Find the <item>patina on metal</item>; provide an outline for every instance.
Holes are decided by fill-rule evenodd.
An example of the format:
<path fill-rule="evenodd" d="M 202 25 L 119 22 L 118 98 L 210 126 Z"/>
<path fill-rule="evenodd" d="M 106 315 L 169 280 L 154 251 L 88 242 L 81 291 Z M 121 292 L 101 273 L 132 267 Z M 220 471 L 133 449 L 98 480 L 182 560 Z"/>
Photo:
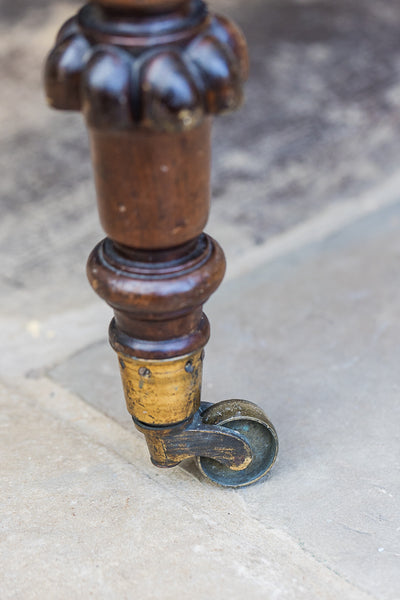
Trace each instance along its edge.
<path fill-rule="evenodd" d="M 186 459 L 198 456 L 208 457 L 225 466 L 228 470 L 239 471 L 247 468 L 253 460 L 253 453 L 247 439 L 238 432 L 214 425 L 210 426 L 204 423 L 203 418 L 204 411 L 211 405 L 206 403 L 202 403 L 200 409 L 186 422 L 170 427 L 150 427 L 133 419 L 137 429 L 145 435 L 153 464 L 160 467 L 173 467 Z"/>
<path fill-rule="evenodd" d="M 200 471 L 213 482 L 228 487 L 242 487 L 258 481 L 268 473 L 273 466 L 277 457 L 279 446 L 277 434 L 273 425 L 262 410 L 256 404 L 243 400 L 227 400 L 207 407 L 202 414 L 202 422 L 209 426 L 217 426 L 235 431 L 244 437 L 252 450 L 252 461 L 245 469 L 237 472 L 217 459 L 203 455 L 198 455 L 197 462 Z"/>
<path fill-rule="evenodd" d="M 239 108 L 242 101 L 242 88 L 248 72 L 246 44 L 241 32 L 227 18 L 209 13 L 203 0 L 98 0 L 87 4 L 61 28 L 45 66 L 46 99 L 53 108 L 83 112 L 89 132 L 100 221 L 107 236 L 91 253 L 86 270 L 92 287 L 115 311 L 109 332 L 111 345 L 118 354 L 127 406 L 138 429 L 145 435 L 153 463 L 162 467 L 174 466 L 186 458 L 197 457 L 200 471 L 212 481 L 227 486 L 245 486 L 261 478 L 273 465 L 278 449 L 276 432 L 264 413 L 250 402 L 234 400 L 212 405 L 201 403 L 202 353 L 211 332 L 202 307 L 221 282 L 225 272 L 225 257 L 218 243 L 203 232 L 208 218 L 210 202 L 211 129 L 214 116 Z"/>

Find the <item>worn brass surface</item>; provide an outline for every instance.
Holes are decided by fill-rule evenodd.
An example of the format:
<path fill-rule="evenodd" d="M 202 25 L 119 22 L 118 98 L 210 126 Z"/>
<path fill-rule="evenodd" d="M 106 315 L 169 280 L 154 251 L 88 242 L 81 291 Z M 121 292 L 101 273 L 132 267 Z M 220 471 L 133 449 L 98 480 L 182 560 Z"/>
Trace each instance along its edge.
<path fill-rule="evenodd" d="M 228 469 L 238 471 L 248 468 L 254 458 L 252 451 L 247 439 L 241 433 L 228 428 L 221 427 L 214 425 L 208 425 L 203 422 L 203 414 L 211 405 L 202 402 L 200 408 L 191 419 L 173 426 L 160 427 L 143 424 L 134 419 L 136 427 L 145 435 L 153 464 L 159 467 L 167 468 L 175 466 L 185 459 L 198 456 L 207 457 L 216 461 Z"/>
<path fill-rule="evenodd" d="M 165 360 L 150 360 L 136 359 L 120 353 L 118 355 L 126 401 L 128 410 L 135 419 L 145 424 L 161 426 L 175 424 L 190 418 L 198 409 L 200 405 L 200 399 L 202 375 L 203 349 L 181 357 Z"/>

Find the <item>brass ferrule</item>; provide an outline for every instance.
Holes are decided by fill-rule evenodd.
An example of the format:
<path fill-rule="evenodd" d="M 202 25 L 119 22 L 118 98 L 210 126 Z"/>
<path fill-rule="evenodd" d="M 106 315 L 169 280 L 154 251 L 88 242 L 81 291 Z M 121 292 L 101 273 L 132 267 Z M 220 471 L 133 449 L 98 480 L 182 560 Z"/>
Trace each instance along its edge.
<path fill-rule="evenodd" d="M 200 405 L 203 355 L 203 349 L 187 355 L 164 360 L 149 360 L 133 358 L 118 352 L 121 374 L 128 411 L 136 420 L 148 425 L 162 426 L 175 424 L 188 419 L 195 414 Z"/>

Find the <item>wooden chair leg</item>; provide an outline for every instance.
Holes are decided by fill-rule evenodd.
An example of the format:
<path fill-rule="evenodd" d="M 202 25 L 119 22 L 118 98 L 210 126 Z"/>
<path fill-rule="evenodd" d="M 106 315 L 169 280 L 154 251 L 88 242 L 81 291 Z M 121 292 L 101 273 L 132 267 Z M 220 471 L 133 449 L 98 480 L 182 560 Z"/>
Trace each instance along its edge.
<path fill-rule="evenodd" d="M 210 135 L 213 116 L 240 107 L 248 66 L 245 40 L 239 30 L 226 18 L 210 14 L 202 0 L 99 0 L 86 5 L 62 27 L 46 63 L 45 81 L 48 103 L 56 109 L 83 111 L 89 131 L 100 219 L 108 237 L 97 245 L 88 260 L 88 277 L 95 291 L 113 308 L 115 316 L 110 327 L 110 342 L 118 355 L 127 406 L 137 428 L 145 434 L 152 460 L 157 466 L 170 467 L 194 455 L 202 472 L 211 480 L 226 486 L 246 486 L 262 477 L 272 467 L 279 447 L 275 429 L 261 410 L 249 401 L 232 400 L 210 405 L 201 402 L 202 364 L 210 327 L 201 307 L 224 279 L 225 257 L 217 242 L 202 232 L 209 215 L 210 185 Z"/>

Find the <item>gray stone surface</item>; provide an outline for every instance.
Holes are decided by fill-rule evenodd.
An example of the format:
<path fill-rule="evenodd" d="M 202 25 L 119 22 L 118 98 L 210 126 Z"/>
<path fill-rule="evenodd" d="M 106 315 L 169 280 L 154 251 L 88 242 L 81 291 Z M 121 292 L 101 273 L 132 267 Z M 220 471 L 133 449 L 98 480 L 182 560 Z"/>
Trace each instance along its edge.
<path fill-rule="evenodd" d="M 242 397 L 253 400 L 263 407 L 277 428 L 281 443 L 280 459 L 268 481 L 235 493 L 242 501 L 243 515 L 289 535 L 318 561 L 358 588 L 381 600 L 398 600 L 400 587 L 400 434 L 399 375 L 400 305 L 399 289 L 400 269 L 400 208 L 398 204 L 362 219 L 322 242 L 306 246 L 227 283 L 209 303 L 207 312 L 211 319 L 213 336 L 207 350 L 204 400 L 214 402 L 231 397 Z M 129 419 L 124 413 L 121 386 L 112 351 L 104 343 L 95 345 L 52 370 L 51 377 L 126 427 L 133 429 Z M 185 467 L 197 475 L 190 465 Z"/>
<path fill-rule="evenodd" d="M 145 464 L 144 447 L 132 435 L 50 382 L 14 381 L 13 386 L 0 390 L 1 418 L 1 451 L 7 459 L 2 466 L 1 480 L 3 489 L 0 499 L 1 519 L 0 556 L 2 571 L 0 590 L 2 599 L 84 598 L 119 599 L 137 598 L 167 600 L 188 597 L 198 600 L 227 596 L 233 600 L 274 598 L 308 600 L 345 598 L 349 600 L 368 600 L 369 596 L 356 589 L 310 555 L 294 540 L 282 531 L 269 528 L 245 513 L 241 498 L 233 493 L 202 485 L 183 470 L 151 473 Z"/>

